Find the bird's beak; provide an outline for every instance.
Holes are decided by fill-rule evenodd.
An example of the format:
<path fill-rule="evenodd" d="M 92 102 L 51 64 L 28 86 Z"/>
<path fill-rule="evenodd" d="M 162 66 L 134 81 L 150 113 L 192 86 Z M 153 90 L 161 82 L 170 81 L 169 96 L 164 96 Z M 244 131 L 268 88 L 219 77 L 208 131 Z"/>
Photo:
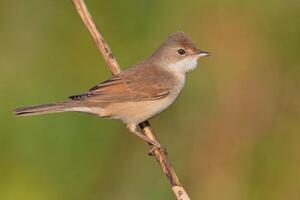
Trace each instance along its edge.
<path fill-rule="evenodd" d="M 203 57 L 210 56 L 211 54 L 209 52 L 202 50 L 198 50 L 196 54 L 200 57 L 198 58 Z"/>

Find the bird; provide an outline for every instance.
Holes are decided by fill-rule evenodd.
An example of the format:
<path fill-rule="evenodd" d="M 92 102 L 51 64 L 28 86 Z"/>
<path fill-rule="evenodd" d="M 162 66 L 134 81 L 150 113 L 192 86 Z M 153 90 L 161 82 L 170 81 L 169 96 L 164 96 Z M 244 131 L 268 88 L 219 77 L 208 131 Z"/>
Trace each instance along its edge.
<path fill-rule="evenodd" d="M 60 102 L 19 108 L 14 110 L 15 115 L 20 116 L 25 116 L 64 112 L 79 112 L 92 114 L 102 118 L 116 119 L 120 120 L 126 124 L 129 131 L 151 144 L 153 147 L 152 151 L 156 148 L 162 149 L 163 147 L 160 143 L 149 138 L 139 130 L 138 124 L 152 118 L 166 109 L 175 101 L 180 94 L 185 84 L 187 71 L 188 72 L 196 68 L 198 63 L 198 58 L 209 56 L 209 52 L 199 49 L 185 32 L 176 32 L 169 35 L 165 41 L 158 47 L 150 57 L 130 67 L 119 74 L 111 77 L 111 78 L 98 84 L 82 94 L 70 96 L 67 100 Z"/>

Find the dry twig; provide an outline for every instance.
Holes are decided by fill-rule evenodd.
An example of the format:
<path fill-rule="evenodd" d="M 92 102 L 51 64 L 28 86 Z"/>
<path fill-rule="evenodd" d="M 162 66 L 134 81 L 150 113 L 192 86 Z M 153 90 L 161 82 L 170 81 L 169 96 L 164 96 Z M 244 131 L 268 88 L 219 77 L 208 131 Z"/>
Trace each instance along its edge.
<path fill-rule="evenodd" d="M 76 9 L 84 23 L 87 28 L 92 36 L 98 48 L 105 60 L 112 74 L 115 75 L 119 74 L 121 71 L 119 66 L 108 45 L 104 39 L 101 33 L 95 24 L 93 19 L 88 10 L 83 0 L 73 0 L 74 6 L 75 4 Z M 189 200 L 188 194 L 186 192 L 170 163 L 167 156 L 162 150 L 156 149 L 154 152 L 154 156 L 159 163 L 163 171 L 167 177 L 178 200 Z M 146 136 L 155 141 L 159 141 L 156 136 L 148 121 L 146 121 L 142 123 L 141 122 L 140 126 Z"/>

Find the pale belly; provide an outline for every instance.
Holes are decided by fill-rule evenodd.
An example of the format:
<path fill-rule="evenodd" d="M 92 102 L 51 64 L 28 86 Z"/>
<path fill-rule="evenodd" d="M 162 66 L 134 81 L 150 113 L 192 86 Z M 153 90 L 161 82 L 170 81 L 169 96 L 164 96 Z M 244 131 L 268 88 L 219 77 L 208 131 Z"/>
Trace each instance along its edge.
<path fill-rule="evenodd" d="M 149 119 L 161 112 L 163 111 L 173 103 L 178 95 L 174 96 L 174 95 L 158 100 L 147 101 L 133 102 L 119 103 L 111 104 L 105 108 L 106 114 L 110 117 L 108 118 L 119 119 L 128 124 L 128 123 L 132 123 L 137 124 Z"/>

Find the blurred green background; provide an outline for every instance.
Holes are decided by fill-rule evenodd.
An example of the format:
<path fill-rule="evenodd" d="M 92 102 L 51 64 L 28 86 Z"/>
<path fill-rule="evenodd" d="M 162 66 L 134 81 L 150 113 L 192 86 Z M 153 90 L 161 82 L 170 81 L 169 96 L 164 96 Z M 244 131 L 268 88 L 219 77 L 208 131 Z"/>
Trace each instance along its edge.
<path fill-rule="evenodd" d="M 170 159 L 192 199 L 213 200 L 280 200 L 284 199 L 295 200 L 300 198 L 300 58 L 300 2 L 296 0 L 281 0 L 249 1 L 228 0 L 224 1 L 176 0 L 161 1 L 157 0 L 110 0 L 86 0 L 88 6 L 123 69 L 149 56 L 170 33 L 180 30 L 187 32 L 201 48 L 212 52 L 213 56 L 202 60 L 200 67 L 190 73 L 183 93 L 174 105 L 151 121 L 161 141 L 168 149 Z M 1 0 L 0 15 L 0 200 L 40 200 L 157 199 L 175 199 L 167 181 L 154 159 L 147 156 L 146 144 L 128 132 L 121 122 L 100 119 L 89 115 L 77 113 L 64 113 L 22 118 L 12 116 L 12 109 L 23 106 L 62 100 L 71 95 L 83 92 L 98 83 L 110 77 L 109 71 L 74 8 L 70 0 Z"/>

